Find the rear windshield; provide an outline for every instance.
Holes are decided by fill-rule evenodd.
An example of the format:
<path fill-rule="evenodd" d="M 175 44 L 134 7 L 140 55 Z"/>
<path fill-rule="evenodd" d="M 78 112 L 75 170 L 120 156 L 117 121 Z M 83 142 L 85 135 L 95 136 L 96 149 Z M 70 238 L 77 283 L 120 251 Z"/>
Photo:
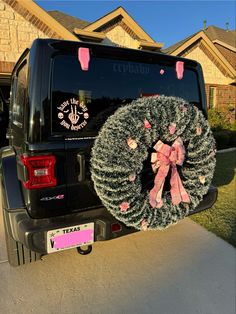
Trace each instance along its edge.
<path fill-rule="evenodd" d="M 67 133 L 80 136 L 94 136 L 106 120 L 118 107 L 123 106 L 135 99 L 152 95 L 178 96 L 200 107 L 200 101 L 197 74 L 194 70 L 185 69 L 183 78 L 180 80 L 176 78 L 175 66 L 156 64 L 133 62 L 121 60 L 92 57 L 90 62 L 88 71 L 83 71 L 78 60 L 75 56 L 67 55 L 59 55 L 54 57 L 53 64 L 51 90 L 51 103 L 52 133 Z"/>

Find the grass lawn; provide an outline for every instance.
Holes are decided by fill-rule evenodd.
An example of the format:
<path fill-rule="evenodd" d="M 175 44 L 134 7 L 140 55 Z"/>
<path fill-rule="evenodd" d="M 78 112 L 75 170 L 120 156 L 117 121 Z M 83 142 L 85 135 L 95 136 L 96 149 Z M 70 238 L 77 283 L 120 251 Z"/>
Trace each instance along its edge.
<path fill-rule="evenodd" d="M 217 162 L 216 169 L 213 181 L 213 185 L 217 186 L 219 192 L 217 201 L 211 209 L 205 211 L 198 214 L 191 216 L 191 219 L 198 223 L 207 229 L 236 247 L 236 151 L 232 151 L 234 152 L 220 153 L 217 154 Z"/>

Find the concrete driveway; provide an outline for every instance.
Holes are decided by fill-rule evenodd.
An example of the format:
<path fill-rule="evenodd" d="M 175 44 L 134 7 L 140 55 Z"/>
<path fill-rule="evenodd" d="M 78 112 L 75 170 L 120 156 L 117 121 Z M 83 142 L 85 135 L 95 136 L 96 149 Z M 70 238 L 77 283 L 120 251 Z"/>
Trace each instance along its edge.
<path fill-rule="evenodd" d="M 156 232 L 152 231 L 142 232 L 109 242 L 95 243 L 91 254 L 87 256 L 78 255 L 75 250 L 66 251 L 46 256 L 43 261 L 17 268 L 11 268 L 7 262 L 0 263 L 0 313 L 5 314 L 31 313 L 50 314 L 66 313 L 85 314 L 89 313 L 112 314 L 146 313 L 175 314 L 235 314 L 235 265 L 235 249 L 212 234 L 200 227 L 189 219 L 185 220 L 167 230 Z M 6 256 L 2 218 L 0 214 L 0 261 L 6 260 Z"/>

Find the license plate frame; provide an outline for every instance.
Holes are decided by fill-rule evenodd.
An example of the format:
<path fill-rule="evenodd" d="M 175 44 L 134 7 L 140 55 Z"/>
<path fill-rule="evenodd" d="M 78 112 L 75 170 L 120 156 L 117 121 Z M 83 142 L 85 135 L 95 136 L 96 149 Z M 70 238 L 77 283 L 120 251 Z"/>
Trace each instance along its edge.
<path fill-rule="evenodd" d="M 82 224 L 61 228 L 56 229 L 48 230 L 46 234 L 47 252 L 48 254 L 69 249 L 79 247 L 79 246 L 90 245 L 94 242 L 94 222 L 90 222 L 88 223 Z"/>

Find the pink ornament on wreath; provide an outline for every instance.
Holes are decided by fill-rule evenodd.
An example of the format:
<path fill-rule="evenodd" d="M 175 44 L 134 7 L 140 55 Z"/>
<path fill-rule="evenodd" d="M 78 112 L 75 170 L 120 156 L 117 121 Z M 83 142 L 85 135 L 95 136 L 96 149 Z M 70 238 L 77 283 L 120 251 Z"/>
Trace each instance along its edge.
<path fill-rule="evenodd" d="M 160 71 L 161 76 L 162 75 L 166 72 L 162 69 Z"/>
<path fill-rule="evenodd" d="M 147 231 L 148 229 L 148 224 L 144 218 L 141 223 L 141 228 L 143 231 Z"/>
<path fill-rule="evenodd" d="M 127 141 L 128 146 L 132 149 L 136 149 L 137 147 L 137 143 L 134 139 L 130 138 L 128 138 Z"/>
<path fill-rule="evenodd" d="M 128 202 L 122 202 L 119 206 L 121 212 L 126 212 L 129 208 L 130 207 Z"/>
<path fill-rule="evenodd" d="M 145 119 L 144 122 L 144 127 L 147 129 L 151 129 L 151 125 L 147 119 Z"/>
<path fill-rule="evenodd" d="M 136 178 L 136 174 L 130 174 L 129 176 L 129 180 L 130 182 L 134 182 Z"/>
<path fill-rule="evenodd" d="M 196 128 L 196 133 L 198 136 L 202 134 L 202 129 L 200 125 L 198 124 Z"/>
<path fill-rule="evenodd" d="M 199 176 L 199 180 L 201 184 L 204 184 L 206 180 L 205 181 L 205 176 Z"/>
<path fill-rule="evenodd" d="M 169 127 L 169 132 L 172 136 L 175 132 L 176 130 L 176 123 L 171 123 Z"/>

